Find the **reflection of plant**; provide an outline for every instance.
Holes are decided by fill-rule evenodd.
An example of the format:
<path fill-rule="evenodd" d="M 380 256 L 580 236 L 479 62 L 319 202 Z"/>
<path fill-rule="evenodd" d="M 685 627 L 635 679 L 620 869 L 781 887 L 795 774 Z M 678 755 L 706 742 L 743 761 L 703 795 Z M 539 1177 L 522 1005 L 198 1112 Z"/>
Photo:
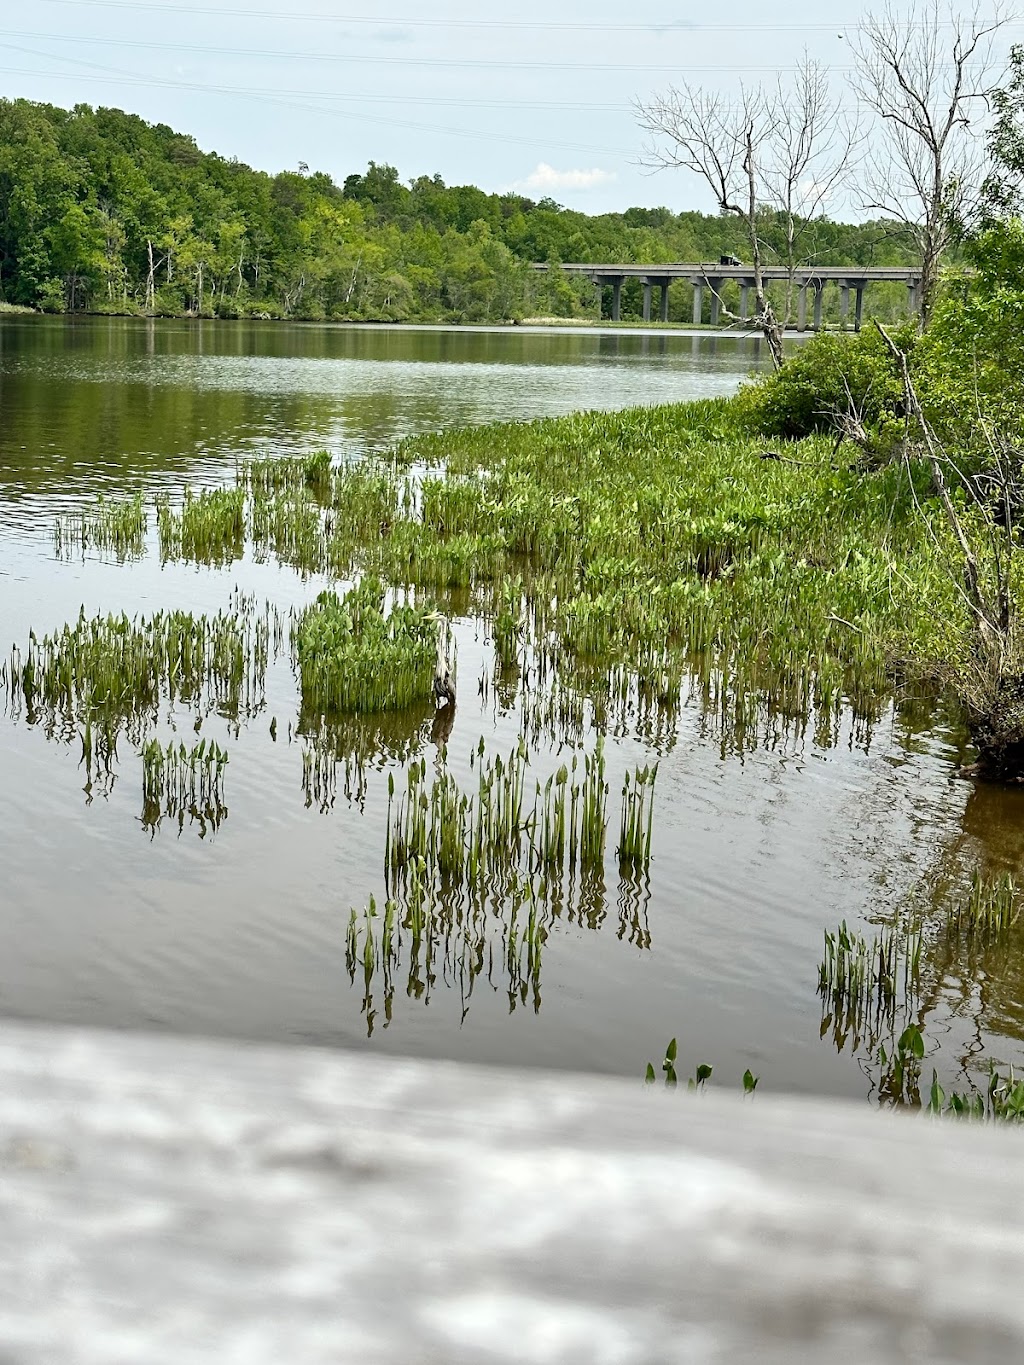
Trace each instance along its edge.
<path fill-rule="evenodd" d="M 881 1069 L 878 1085 L 879 1100 L 895 1105 L 920 1106 L 920 1065 L 925 1049 L 923 1034 L 919 1026 L 910 1023 L 903 1031 L 890 1054 L 882 1044 L 878 1049 L 878 1059 Z"/>

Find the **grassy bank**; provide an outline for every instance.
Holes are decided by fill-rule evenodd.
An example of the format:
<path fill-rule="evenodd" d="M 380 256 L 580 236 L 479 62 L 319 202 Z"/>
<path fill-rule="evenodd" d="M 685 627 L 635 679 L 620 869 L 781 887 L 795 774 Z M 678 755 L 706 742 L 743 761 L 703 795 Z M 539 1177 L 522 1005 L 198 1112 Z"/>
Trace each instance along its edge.
<path fill-rule="evenodd" d="M 909 673 L 947 676 L 962 663 L 968 628 L 946 560 L 948 531 L 930 507 L 927 473 L 896 464 L 866 474 L 826 437 L 811 437 L 774 450 L 751 431 L 742 399 L 470 429 L 410 440 L 397 451 L 400 461 L 437 468 L 424 482 L 421 519 L 391 526 L 372 554 L 396 581 L 416 581 L 426 561 L 448 556 L 453 581 L 474 585 L 482 602 L 511 637 L 550 658 L 556 683 L 608 700 L 626 676 L 667 702 L 685 673 L 698 679 L 726 734 L 741 744 L 770 716 L 804 724 L 813 716 L 826 721 L 846 699 L 858 714 L 870 719 L 896 679 Z"/>

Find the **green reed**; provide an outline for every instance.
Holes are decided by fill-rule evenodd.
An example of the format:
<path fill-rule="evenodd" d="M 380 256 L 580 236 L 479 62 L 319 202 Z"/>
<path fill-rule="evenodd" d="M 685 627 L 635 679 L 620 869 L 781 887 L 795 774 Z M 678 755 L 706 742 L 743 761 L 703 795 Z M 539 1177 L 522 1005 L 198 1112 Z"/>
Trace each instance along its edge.
<path fill-rule="evenodd" d="M 13 652 L 9 675 L 31 723 L 43 719 L 73 727 L 88 721 L 154 714 L 160 698 L 219 709 L 227 715 L 249 714 L 262 705 L 268 654 L 269 625 L 250 602 L 244 609 L 207 616 L 181 612 L 160 612 L 148 619 L 109 615 L 89 618 L 82 612 L 77 621 L 42 639 L 31 633 L 25 653 Z"/>
<path fill-rule="evenodd" d="M 393 773 L 389 778 L 389 802 L 384 870 L 390 887 L 401 886 L 411 863 L 417 863 L 428 882 L 474 895 L 484 886 L 501 888 L 537 875 L 554 885 L 578 867 L 590 874 L 603 871 L 607 794 L 603 742 L 599 739 L 592 753 L 584 755 L 584 774 L 580 780 L 577 754 L 542 782 L 536 782 L 531 806 L 526 801 L 526 777 L 530 759 L 522 738 L 508 756 L 488 755 L 482 740 L 471 756 L 477 775 L 476 791 L 464 792 L 446 767 L 428 782 L 426 758 L 408 765 L 405 791 L 397 794 Z"/>
<path fill-rule="evenodd" d="M 623 784 L 619 842 L 617 852 L 620 864 L 645 869 L 650 864 L 653 816 L 654 788 L 658 767 L 656 763 L 650 766 L 637 767 L 632 775 L 627 773 Z"/>
<path fill-rule="evenodd" d="M 167 499 L 159 499 L 157 505 L 157 520 L 161 559 L 165 561 L 184 559 L 201 563 L 222 564 L 241 558 L 244 551 L 246 494 L 243 488 L 203 490 L 197 493 L 186 489 L 181 511 L 175 511 Z"/>
<path fill-rule="evenodd" d="M 897 1015 L 911 1009 L 920 992 L 923 936 L 921 923 L 914 923 L 904 933 L 895 928 L 884 929 L 869 940 L 851 931 L 844 920 L 835 933 L 825 932 L 825 953 L 819 968 L 818 992 L 829 1015 L 822 1031 L 831 1026 L 840 1045 L 851 1035 L 855 1049 L 864 1036 L 873 1041 L 884 1030 L 894 1031 Z"/>
<path fill-rule="evenodd" d="M 309 491 L 322 497 L 329 494 L 332 481 L 332 463 L 329 451 L 322 450 L 303 457 L 270 457 L 242 462 L 236 468 L 236 484 L 256 494 L 268 495 Z"/>
<path fill-rule="evenodd" d="M 145 536 L 147 528 L 147 517 L 141 493 L 127 499 L 109 501 L 101 495 L 92 503 L 57 519 L 54 529 L 55 550 L 58 557 L 65 557 L 77 550 L 83 553 L 90 549 L 112 552 L 122 561 L 131 558 L 141 558 L 145 552 Z"/>
<path fill-rule="evenodd" d="M 986 878 L 976 871 L 968 898 L 949 907 L 947 914 L 947 929 L 951 933 L 969 940 L 991 940 L 1006 932 L 1016 923 L 1020 912 L 1020 900 L 1017 886 L 1009 872 L 992 878 Z"/>
<path fill-rule="evenodd" d="M 431 695 L 436 661 L 437 617 L 423 607 L 393 605 L 389 613 L 384 612 L 385 592 L 379 580 L 368 577 L 342 597 L 331 591 L 321 593 L 313 604 L 299 615 L 293 625 L 292 636 L 299 670 L 303 708 L 317 713 L 403 710 Z"/>
<path fill-rule="evenodd" d="M 204 834 L 207 828 L 217 829 L 228 813 L 224 798 L 224 777 L 229 758 L 227 750 L 205 738 L 189 750 L 182 741 L 163 746 L 154 738 L 142 749 L 143 773 L 143 827 L 154 833 L 165 816 L 178 821 L 179 833 L 187 816 L 202 823 Z"/>

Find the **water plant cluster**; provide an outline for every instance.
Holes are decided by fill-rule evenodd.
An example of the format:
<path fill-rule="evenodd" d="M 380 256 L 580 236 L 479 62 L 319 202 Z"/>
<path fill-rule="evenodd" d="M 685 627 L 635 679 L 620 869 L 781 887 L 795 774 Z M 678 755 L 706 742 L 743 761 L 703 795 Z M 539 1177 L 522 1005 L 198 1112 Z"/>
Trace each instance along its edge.
<path fill-rule="evenodd" d="M 224 777 L 229 758 L 227 750 L 214 741 L 203 739 L 190 749 L 181 741 L 170 741 L 165 747 L 154 737 L 142 750 L 143 778 L 142 826 L 154 835 L 165 817 L 177 822 L 179 834 L 188 820 L 199 822 L 201 838 L 208 830 L 216 831 L 228 813 L 224 797 Z"/>
<path fill-rule="evenodd" d="M 96 500 L 58 518 L 54 526 L 55 552 L 59 558 L 66 558 L 75 553 L 85 554 L 89 550 L 114 553 L 119 562 L 144 556 L 147 516 L 142 493 L 129 498 L 108 499 L 100 495 Z"/>
<path fill-rule="evenodd" d="M 200 823 L 200 833 L 217 828 L 226 814 L 222 788 L 227 752 L 206 738 L 188 751 L 180 741 L 164 747 L 151 735 L 166 708 L 169 715 L 178 707 L 194 715 L 196 729 L 211 712 L 235 725 L 256 715 L 265 705 L 265 683 L 274 627 L 269 607 L 261 611 L 253 599 L 236 594 L 232 608 L 208 615 L 179 611 L 158 612 L 150 617 L 86 615 L 41 638 L 31 632 L 25 649 L 14 648 L 0 667 L 0 686 L 9 712 L 66 744 L 79 739 L 88 800 L 98 779 L 106 792 L 111 788 L 119 759 L 118 744 L 123 734 L 138 751 L 142 766 L 142 825 L 154 832 L 165 815 L 175 817 L 181 829 L 186 815 Z"/>
<path fill-rule="evenodd" d="M 303 707 L 321 713 L 403 710 L 431 695 L 437 657 L 437 614 L 422 607 L 395 604 L 385 613 L 385 590 L 379 580 L 368 576 L 341 597 L 331 590 L 320 593 L 313 604 L 299 615 L 293 625 L 292 637 L 300 675 Z"/>
<path fill-rule="evenodd" d="M 1015 928 L 1020 914 L 1020 893 L 1012 877 L 1004 872 L 987 875 L 976 872 L 966 893 L 949 899 L 944 910 L 926 917 L 918 911 L 880 930 L 869 939 L 850 930 L 844 921 L 835 932 L 825 932 L 825 953 L 819 968 L 818 992 L 822 1002 L 821 1036 L 829 1034 L 838 1049 L 859 1053 L 881 1103 L 921 1106 L 921 1064 L 925 1053 L 924 1026 L 927 1015 L 935 1009 L 951 976 L 963 965 L 967 979 L 973 979 L 978 954 L 995 950 Z M 946 1096 L 935 1077 L 932 1084 L 931 1111 L 981 1117 L 1011 1117 L 1012 1102 L 1004 1102 L 1017 1083 L 998 1076 L 993 1063 L 988 1093 Z M 1020 1112 L 1024 1116 L 1024 1088 Z"/>
<path fill-rule="evenodd" d="M 601 737 L 590 752 L 574 754 L 544 781 L 533 779 L 529 752 L 522 738 L 508 755 L 489 754 L 482 739 L 470 755 L 476 787 L 463 791 L 442 755 L 429 782 L 426 758 L 408 764 L 404 791 L 397 790 L 393 774 L 388 779 L 389 797 L 384 869 L 386 900 L 382 919 L 373 900 L 361 915 L 351 912 L 348 960 L 352 978 L 361 966 L 367 1027 L 373 1030 L 373 982 L 379 972 L 386 1019 L 390 1020 L 397 971 L 404 951 L 408 952 L 408 995 L 429 997 L 439 969 L 449 984 L 457 984 L 466 1011 L 478 977 L 507 991 L 510 1010 L 532 999 L 534 1009 L 540 1009 L 542 953 L 555 920 L 565 914 L 596 926 L 603 917 L 608 785 Z"/>
<path fill-rule="evenodd" d="M 175 510 L 166 498 L 157 501 L 157 522 L 161 559 L 165 561 L 179 559 L 211 564 L 225 564 L 241 557 L 244 551 L 245 533 L 245 489 L 213 489 L 197 492 L 187 489 L 180 510 Z"/>

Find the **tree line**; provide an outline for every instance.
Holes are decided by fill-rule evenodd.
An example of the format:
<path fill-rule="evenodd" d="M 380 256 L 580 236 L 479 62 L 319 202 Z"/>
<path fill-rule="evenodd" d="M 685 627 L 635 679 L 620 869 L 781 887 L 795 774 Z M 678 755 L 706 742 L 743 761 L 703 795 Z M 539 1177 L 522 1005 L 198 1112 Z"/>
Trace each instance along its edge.
<path fill-rule="evenodd" d="M 70 110 L 25 100 L 0 100 L 0 301 L 51 311 L 398 321 L 497 321 L 540 315 L 595 316 L 595 288 L 585 280 L 531 271 L 530 263 L 712 261 L 727 253 L 750 259 L 749 225 L 730 211 L 712 215 L 659 208 L 590 215 L 515 193 L 489 194 L 473 186 L 449 186 L 437 175 L 403 183 L 395 167 L 373 164 L 338 184 L 326 174 L 305 169 L 268 174 L 199 148 L 192 137 L 119 110 L 78 105 Z M 826 265 L 908 264 L 915 259 L 914 235 L 892 217 L 854 224 L 835 223 L 812 203 L 788 214 L 766 198 L 755 210 L 760 258 Z M 641 309 L 639 284 L 624 291 L 625 316 Z M 671 304 L 674 319 L 688 321 L 689 298 L 681 291 Z"/>

